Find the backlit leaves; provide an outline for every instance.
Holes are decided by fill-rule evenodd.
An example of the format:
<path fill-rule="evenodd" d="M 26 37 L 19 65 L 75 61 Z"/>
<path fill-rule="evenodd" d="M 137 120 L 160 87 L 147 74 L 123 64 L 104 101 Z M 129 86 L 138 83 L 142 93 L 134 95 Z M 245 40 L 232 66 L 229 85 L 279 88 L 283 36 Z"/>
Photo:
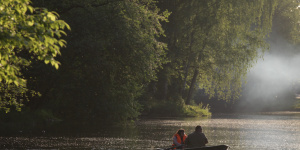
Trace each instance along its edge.
<path fill-rule="evenodd" d="M 69 25 L 63 21 L 58 19 L 58 14 L 54 12 L 50 12 L 43 8 L 33 8 L 30 4 L 30 0 L 0 0 L 0 63 L 0 76 L 1 86 L 3 89 L 4 95 L 0 95 L 1 100 L 0 103 L 0 108 L 4 108 L 11 105 L 19 108 L 23 101 L 18 101 L 18 106 L 16 100 L 18 95 L 27 91 L 26 86 L 26 80 L 22 75 L 21 68 L 23 68 L 30 65 L 32 59 L 37 59 L 49 63 L 57 69 L 59 68 L 59 62 L 55 60 L 55 57 L 60 54 L 60 48 L 65 46 L 66 42 L 60 39 L 61 33 L 66 34 L 63 30 L 65 28 L 70 29 Z M 13 92 L 10 90 L 15 90 L 15 94 L 10 95 L 9 97 L 5 96 L 5 92 Z M 20 53 L 27 53 L 32 57 L 25 57 Z M 13 99 L 14 102 L 7 103 L 4 101 L 11 101 L 8 99 Z"/>

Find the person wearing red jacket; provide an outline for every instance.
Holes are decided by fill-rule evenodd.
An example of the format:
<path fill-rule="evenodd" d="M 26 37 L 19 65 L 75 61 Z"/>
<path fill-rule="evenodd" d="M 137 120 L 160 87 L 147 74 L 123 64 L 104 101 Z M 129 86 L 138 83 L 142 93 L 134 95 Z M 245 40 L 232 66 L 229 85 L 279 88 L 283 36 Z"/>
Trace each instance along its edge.
<path fill-rule="evenodd" d="M 173 137 L 173 143 L 172 147 L 180 148 L 180 149 L 184 147 L 185 143 L 185 140 L 187 137 L 186 133 L 185 135 L 184 129 L 179 129 Z"/>

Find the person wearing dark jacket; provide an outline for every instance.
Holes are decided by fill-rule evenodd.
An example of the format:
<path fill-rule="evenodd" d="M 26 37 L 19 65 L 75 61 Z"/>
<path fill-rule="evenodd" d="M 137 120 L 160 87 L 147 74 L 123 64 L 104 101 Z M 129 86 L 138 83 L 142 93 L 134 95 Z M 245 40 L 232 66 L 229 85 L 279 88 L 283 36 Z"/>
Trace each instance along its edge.
<path fill-rule="evenodd" d="M 208 141 L 204 133 L 202 133 L 202 127 L 200 126 L 196 126 L 195 131 L 193 133 L 189 134 L 185 141 L 185 143 L 188 148 L 201 147 L 206 146 L 204 145 L 208 143 Z"/>

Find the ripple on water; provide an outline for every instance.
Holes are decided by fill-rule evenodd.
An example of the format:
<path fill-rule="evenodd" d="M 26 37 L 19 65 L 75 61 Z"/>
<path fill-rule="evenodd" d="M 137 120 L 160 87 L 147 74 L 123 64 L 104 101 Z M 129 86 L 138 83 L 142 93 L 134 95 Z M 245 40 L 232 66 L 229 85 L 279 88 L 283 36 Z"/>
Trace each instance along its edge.
<path fill-rule="evenodd" d="M 196 125 L 201 125 L 205 134 L 209 140 L 209 145 L 214 145 L 227 144 L 234 150 L 246 150 L 257 149 L 261 150 L 278 149 L 300 149 L 299 140 L 300 142 L 300 114 L 284 112 L 282 116 L 280 113 L 265 114 L 241 114 L 226 114 L 204 119 L 200 118 L 172 119 L 158 119 L 140 120 L 135 128 L 117 129 L 101 129 L 94 131 L 90 134 L 86 133 L 85 136 L 67 136 L 31 137 L 0 137 L 0 149 L 69 149 L 103 149 L 107 150 L 132 149 L 153 149 L 159 147 L 168 147 L 172 145 L 171 136 L 180 128 L 184 128 L 187 134 L 193 132 Z"/>

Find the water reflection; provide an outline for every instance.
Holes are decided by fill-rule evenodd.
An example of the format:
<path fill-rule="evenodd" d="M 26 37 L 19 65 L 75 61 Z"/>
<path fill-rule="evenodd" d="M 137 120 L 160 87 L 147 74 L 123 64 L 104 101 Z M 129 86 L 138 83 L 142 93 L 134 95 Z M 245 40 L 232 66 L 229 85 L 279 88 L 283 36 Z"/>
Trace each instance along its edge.
<path fill-rule="evenodd" d="M 158 147 L 169 147 L 171 144 L 171 136 L 180 128 L 184 128 L 187 133 L 192 133 L 196 125 L 201 125 L 209 141 L 209 145 L 218 145 L 225 144 L 230 146 L 232 150 L 247 150 L 252 149 L 267 150 L 272 149 L 276 150 L 289 149 L 300 149 L 300 112 L 278 112 L 276 113 L 248 114 L 220 114 L 214 115 L 210 118 L 154 119 L 140 120 L 136 126 L 125 128 L 92 128 L 86 127 L 82 129 L 65 128 L 63 133 L 62 130 L 54 131 L 46 131 L 46 134 L 42 136 L 30 137 L 19 136 L 17 137 L 0 137 L 0 149 L 11 148 L 31 149 L 35 148 L 68 149 L 97 149 L 101 150 L 132 149 L 154 149 Z"/>

